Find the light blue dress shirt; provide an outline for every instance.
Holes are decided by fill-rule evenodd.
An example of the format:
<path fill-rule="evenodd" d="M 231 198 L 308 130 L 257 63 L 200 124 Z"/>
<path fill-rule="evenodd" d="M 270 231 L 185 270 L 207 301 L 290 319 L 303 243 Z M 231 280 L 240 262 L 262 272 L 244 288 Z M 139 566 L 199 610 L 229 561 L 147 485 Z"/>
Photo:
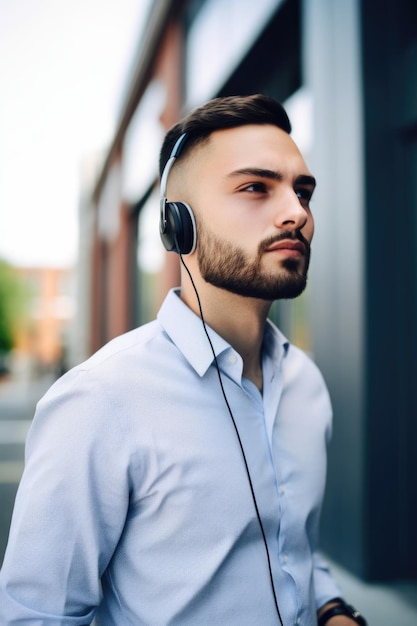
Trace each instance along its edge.
<path fill-rule="evenodd" d="M 200 320 L 172 290 L 167 297 L 155 321 L 115 339 L 84 363 L 60 378 L 40 402 L 27 441 L 25 471 L 18 491 L 7 551 L 0 577 L 0 623 L 11 626 L 89 625 L 94 616 L 100 626 L 275 626 L 279 625 L 270 584 L 266 554 L 237 437 L 220 388 L 212 353 Z M 317 626 L 316 608 L 341 593 L 317 553 L 319 517 L 325 483 L 326 447 L 331 425 L 331 408 L 326 387 L 316 366 L 268 321 L 263 344 L 263 395 L 242 374 L 242 357 L 218 335 L 209 329 L 228 400 L 243 444 L 269 548 L 274 584 L 284 626 Z"/>

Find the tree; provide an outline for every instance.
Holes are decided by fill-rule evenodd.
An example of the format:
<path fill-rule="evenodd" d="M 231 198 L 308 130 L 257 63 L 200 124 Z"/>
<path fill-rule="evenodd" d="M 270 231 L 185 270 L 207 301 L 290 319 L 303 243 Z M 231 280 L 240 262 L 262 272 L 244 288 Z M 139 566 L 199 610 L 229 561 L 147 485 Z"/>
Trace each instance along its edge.
<path fill-rule="evenodd" d="M 15 268 L 5 261 L 0 259 L 0 361 L 3 354 L 4 355 L 11 351 L 15 344 L 16 334 L 19 325 L 25 315 L 27 302 L 27 294 L 23 283 Z"/>

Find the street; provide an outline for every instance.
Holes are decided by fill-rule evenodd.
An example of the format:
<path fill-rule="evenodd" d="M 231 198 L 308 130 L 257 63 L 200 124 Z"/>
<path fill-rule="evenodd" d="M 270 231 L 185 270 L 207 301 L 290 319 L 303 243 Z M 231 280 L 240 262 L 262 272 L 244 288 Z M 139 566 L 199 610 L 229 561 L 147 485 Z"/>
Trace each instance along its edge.
<path fill-rule="evenodd" d="M 37 402 L 52 382 L 52 378 L 46 377 L 32 381 L 23 378 L 19 380 L 7 379 L 0 381 L 0 511 L 0 565 L 3 560 L 8 534 L 14 501 L 18 484 L 22 474 L 24 457 L 24 443 Z"/>

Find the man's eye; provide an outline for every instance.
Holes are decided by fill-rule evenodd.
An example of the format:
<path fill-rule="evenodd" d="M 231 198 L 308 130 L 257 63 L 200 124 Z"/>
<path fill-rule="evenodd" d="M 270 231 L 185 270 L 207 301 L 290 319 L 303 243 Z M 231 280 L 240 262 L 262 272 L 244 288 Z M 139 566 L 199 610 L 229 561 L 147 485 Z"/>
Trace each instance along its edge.
<path fill-rule="evenodd" d="M 299 188 L 294 191 L 302 204 L 308 204 L 310 201 L 312 196 L 312 192 L 310 189 L 306 188 Z"/>
<path fill-rule="evenodd" d="M 242 190 L 242 191 L 256 193 L 265 193 L 266 191 L 266 186 L 264 183 L 260 182 L 256 182 L 245 186 Z"/>

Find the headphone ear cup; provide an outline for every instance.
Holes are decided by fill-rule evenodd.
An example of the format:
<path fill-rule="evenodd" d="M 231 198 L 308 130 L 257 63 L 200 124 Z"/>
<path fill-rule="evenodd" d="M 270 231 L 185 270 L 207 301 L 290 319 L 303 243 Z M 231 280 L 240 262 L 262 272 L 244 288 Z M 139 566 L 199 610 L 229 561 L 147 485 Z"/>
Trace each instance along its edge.
<path fill-rule="evenodd" d="M 196 244 L 196 228 L 194 215 L 192 209 L 188 204 L 181 202 L 165 202 L 165 223 L 160 225 L 160 231 L 161 239 L 165 248 L 169 251 L 177 252 L 179 254 L 190 254 L 194 251 Z"/>

